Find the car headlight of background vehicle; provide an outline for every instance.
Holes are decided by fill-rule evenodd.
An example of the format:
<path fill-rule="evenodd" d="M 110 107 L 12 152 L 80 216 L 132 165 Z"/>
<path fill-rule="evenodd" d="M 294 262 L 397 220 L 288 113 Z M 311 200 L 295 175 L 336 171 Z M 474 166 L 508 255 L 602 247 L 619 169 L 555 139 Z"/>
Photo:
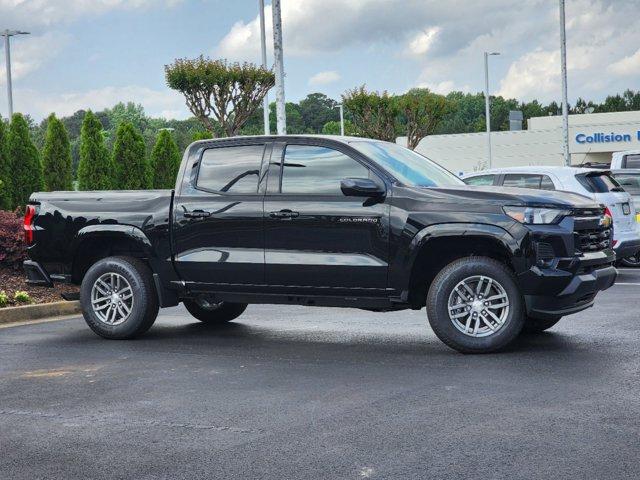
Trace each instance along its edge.
<path fill-rule="evenodd" d="M 506 214 L 517 221 L 524 224 L 556 224 L 563 218 L 571 213 L 569 210 L 562 209 L 548 208 L 520 207 L 516 206 L 506 206 L 502 208 Z"/>

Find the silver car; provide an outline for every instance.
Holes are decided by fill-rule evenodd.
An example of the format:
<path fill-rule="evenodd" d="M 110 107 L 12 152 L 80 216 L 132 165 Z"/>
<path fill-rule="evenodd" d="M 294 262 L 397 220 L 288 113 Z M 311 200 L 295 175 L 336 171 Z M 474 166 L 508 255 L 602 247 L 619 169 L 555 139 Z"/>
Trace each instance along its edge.
<path fill-rule="evenodd" d="M 616 180 L 631 196 L 636 206 L 640 206 L 640 169 L 619 169 L 611 171 L 613 176 Z M 640 255 L 637 254 L 623 259 L 622 258 L 621 263 L 626 266 L 633 267 L 640 267 Z M 636 215 L 640 217 L 640 213 Z M 640 222 L 640 218 L 636 219 Z"/>

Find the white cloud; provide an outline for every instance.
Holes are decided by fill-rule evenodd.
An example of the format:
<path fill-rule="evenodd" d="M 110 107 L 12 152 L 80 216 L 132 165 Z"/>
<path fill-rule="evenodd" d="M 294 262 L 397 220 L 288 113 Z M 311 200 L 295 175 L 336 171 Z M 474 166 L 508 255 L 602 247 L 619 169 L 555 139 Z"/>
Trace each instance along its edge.
<path fill-rule="evenodd" d="M 640 73 L 640 48 L 636 52 L 629 56 L 627 56 L 610 65 L 609 70 L 613 73 L 619 75 L 627 76 L 632 75 L 636 75 Z"/>
<path fill-rule="evenodd" d="M 524 55 L 511 64 L 506 75 L 500 83 L 499 94 L 507 98 L 528 98 L 532 96 L 547 97 L 558 93 L 560 82 L 559 52 L 553 51 L 535 51 Z"/>
<path fill-rule="evenodd" d="M 36 91 L 29 89 L 19 89 L 14 92 L 16 111 L 27 112 L 36 118 L 43 118 L 52 112 L 59 116 L 67 116 L 80 109 L 91 109 L 95 111 L 113 107 L 116 103 L 129 101 L 142 104 L 149 115 L 181 119 L 191 116 L 185 105 L 184 98 L 178 93 L 171 90 L 154 90 L 147 87 L 136 85 L 130 85 L 121 87 L 110 86 L 81 92 L 74 92 L 58 94 Z"/>
<path fill-rule="evenodd" d="M 33 35 L 12 37 L 12 42 L 17 43 L 11 51 L 11 71 L 13 80 L 20 79 L 36 71 L 42 66 L 53 59 L 70 41 L 70 36 L 66 34 L 58 32 L 51 32 L 41 35 Z M 6 69 L 4 59 L 0 65 L 0 84 L 6 84 Z"/>
<path fill-rule="evenodd" d="M 339 73 L 335 71 L 324 71 L 314 74 L 309 80 L 309 85 L 315 86 L 320 85 L 324 85 L 332 83 L 337 81 L 341 79 L 341 77 Z"/>
<path fill-rule="evenodd" d="M 182 2 L 184 0 L 0 0 L 0 18 L 11 24 L 18 25 L 22 28 L 71 22 L 85 16 L 93 16 L 103 14 L 113 10 L 124 9 L 129 10 L 145 8 L 172 7 Z"/>
<path fill-rule="evenodd" d="M 441 31 L 440 27 L 432 27 L 420 32 L 413 37 L 410 41 L 408 45 L 408 49 L 411 54 L 416 55 L 423 55 L 429 51 L 437 37 L 438 33 Z"/>

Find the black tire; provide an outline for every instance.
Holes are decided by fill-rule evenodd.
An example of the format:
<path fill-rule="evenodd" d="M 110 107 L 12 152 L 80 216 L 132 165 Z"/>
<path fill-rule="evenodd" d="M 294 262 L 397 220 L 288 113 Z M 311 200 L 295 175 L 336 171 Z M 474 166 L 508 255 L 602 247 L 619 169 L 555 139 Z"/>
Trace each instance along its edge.
<path fill-rule="evenodd" d="M 530 317 L 526 317 L 525 324 L 523 330 L 524 333 L 540 333 L 551 328 L 557 324 L 563 317 L 554 317 L 546 319 L 541 319 Z"/>
<path fill-rule="evenodd" d="M 80 292 L 80 300 L 84 318 L 89 327 L 97 334 L 108 339 L 130 339 L 141 335 L 151 327 L 157 318 L 159 307 L 158 299 L 151 271 L 147 265 L 139 259 L 128 257 L 114 257 L 99 260 L 88 270 L 82 281 Z M 98 280 L 106 274 L 119 274 L 130 284 L 132 295 L 132 302 L 128 316 L 123 322 L 116 325 L 105 323 L 94 310 L 92 306 L 92 291 Z"/>
<path fill-rule="evenodd" d="M 631 268 L 636 268 L 640 267 L 640 253 L 636 254 L 636 255 L 620 259 L 617 263 L 619 267 L 620 266 Z"/>
<path fill-rule="evenodd" d="M 231 321 L 237 318 L 246 310 L 248 304 L 231 303 L 223 302 L 206 307 L 200 302 L 189 299 L 183 301 L 186 308 L 191 315 L 198 320 L 204 323 L 213 325 L 218 324 L 223 324 Z"/>
<path fill-rule="evenodd" d="M 505 347 L 517 337 L 523 328 L 525 318 L 523 306 L 523 298 L 512 271 L 502 263 L 492 258 L 474 256 L 458 259 L 449 264 L 438 273 L 429 288 L 426 304 L 429 322 L 435 334 L 448 346 L 462 353 L 486 353 L 496 351 Z M 469 335 L 459 330 L 450 317 L 448 305 L 450 296 L 457 284 L 468 278 L 477 276 L 489 277 L 501 285 L 509 300 L 509 308 L 505 315 L 504 324 L 494 332 L 482 337 Z"/>

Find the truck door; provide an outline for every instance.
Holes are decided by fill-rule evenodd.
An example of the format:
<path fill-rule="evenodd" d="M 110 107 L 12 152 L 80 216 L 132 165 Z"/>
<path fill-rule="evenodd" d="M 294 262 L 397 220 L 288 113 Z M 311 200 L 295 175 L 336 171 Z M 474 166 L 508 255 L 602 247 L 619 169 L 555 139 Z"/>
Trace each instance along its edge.
<path fill-rule="evenodd" d="M 232 285 L 262 284 L 264 279 L 263 193 L 261 185 L 263 156 L 268 158 L 271 145 L 258 141 L 254 143 L 216 145 L 196 153 L 197 157 L 188 164 L 184 173 L 185 178 L 174 202 L 173 240 L 174 244 L 174 261 L 179 275 L 193 291 L 219 290 Z"/>
<path fill-rule="evenodd" d="M 291 143 L 274 145 L 269 172 L 267 193 L 265 198 L 265 275 L 267 284 L 283 286 L 289 291 L 308 288 L 316 291 L 312 293 L 331 295 L 331 291 L 357 289 L 359 295 L 380 295 L 387 286 L 389 227 L 389 207 L 382 201 L 373 202 L 361 197 L 347 197 L 341 192 L 340 183 L 344 178 L 372 178 L 375 174 L 364 165 L 348 155 L 334 148 L 310 144 Z"/>

